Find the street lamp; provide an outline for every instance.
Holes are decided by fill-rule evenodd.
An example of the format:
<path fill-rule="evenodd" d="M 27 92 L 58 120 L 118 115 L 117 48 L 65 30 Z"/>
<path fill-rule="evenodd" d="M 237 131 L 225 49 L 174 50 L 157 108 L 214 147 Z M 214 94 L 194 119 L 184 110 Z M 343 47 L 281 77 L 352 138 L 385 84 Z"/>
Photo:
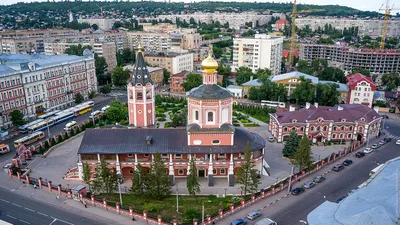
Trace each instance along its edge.
<path fill-rule="evenodd" d="M 123 181 L 122 175 L 120 174 L 118 174 L 117 183 L 118 181 L 118 188 L 119 192 L 120 202 L 121 207 L 123 207 L 122 197 L 121 190 L 121 184 Z"/>

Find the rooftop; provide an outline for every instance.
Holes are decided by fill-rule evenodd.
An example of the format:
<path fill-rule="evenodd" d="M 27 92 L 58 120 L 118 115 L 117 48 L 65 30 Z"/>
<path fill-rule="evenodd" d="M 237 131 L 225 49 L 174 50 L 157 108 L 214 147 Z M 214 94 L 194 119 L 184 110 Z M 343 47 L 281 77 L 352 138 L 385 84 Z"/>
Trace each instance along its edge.
<path fill-rule="evenodd" d="M 238 90 L 242 90 L 242 87 L 240 86 L 234 85 L 230 85 L 226 88 L 229 90 L 229 89 L 233 90 L 234 89 Z"/>
<path fill-rule="evenodd" d="M 214 99 L 212 100 L 231 98 L 232 96 L 231 92 L 225 88 L 222 87 L 216 84 L 202 84 L 201 86 L 194 88 L 187 93 L 187 97 L 191 98 L 202 99 Z"/>
<path fill-rule="evenodd" d="M 303 73 L 296 71 L 292 72 L 291 72 L 274 76 L 273 76 L 271 80 L 272 82 L 276 82 L 284 80 L 293 78 L 297 78 L 304 77 L 305 79 L 309 79 L 311 80 L 313 84 L 318 84 L 319 79 L 317 77 L 313 76 Z"/>
<path fill-rule="evenodd" d="M 367 225 L 371 224 L 376 225 L 387 225 L 396 223 L 396 181 L 397 171 L 400 166 L 400 158 L 395 158 L 385 163 L 383 167 L 376 172 L 367 182 L 365 186 L 362 187 L 356 192 L 347 197 L 339 203 L 334 203 L 327 201 L 322 204 L 309 214 L 307 218 L 310 225 L 319 225 L 323 224 L 336 225 Z"/>
<path fill-rule="evenodd" d="M 145 55 L 147 57 L 174 57 L 182 55 L 193 54 L 191 53 L 185 53 L 169 52 L 146 52 Z"/>
<path fill-rule="evenodd" d="M 342 92 L 348 92 L 349 90 L 348 86 L 345 84 L 337 82 L 331 81 L 329 81 L 319 80 L 319 83 L 324 84 L 329 84 L 331 83 L 339 85 L 339 88 L 338 86 L 337 91 Z"/>
<path fill-rule="evenodd" d="M 359 73 L 357 73 L 350 76 L 347 76 L 346 79 L 348 85 L 351 90 L 353 90 L 358 84 L 359 83 L 363 81 L 367 82 L 371 88 L 372 91 L 375 91 L 376 89 L 376 87 L 374 83 L 373 82 L 371 77 L 368 77 Z"/>
<path fill-rule="evenodd" d="M 251 80 L 242 84 L 242 86 L 251 86 L 258 87 L 262 86 L 262 84 L 261 80 L 257 79 L 253 79 L 255 80 Z"/>

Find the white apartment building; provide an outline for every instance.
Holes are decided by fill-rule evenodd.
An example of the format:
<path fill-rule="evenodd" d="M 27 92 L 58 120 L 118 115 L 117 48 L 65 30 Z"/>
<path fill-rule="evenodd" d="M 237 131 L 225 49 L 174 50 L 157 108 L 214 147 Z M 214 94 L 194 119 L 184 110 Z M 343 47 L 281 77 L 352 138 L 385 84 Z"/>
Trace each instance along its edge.
<path fill-rule="evenodd" d="M 251 68 L 254 72 L 258 69 L 262 69 L 266 68 L 271 70 L 273 75 L 280 74 L 281 69 L 281 65 L 283 44 L 283 37 L 273 36 L 268 35 L 264 34 L 256 34 L 254 38 L 234 38 L 233 55 L 233 60 L 232 71 L 236 71 L 239 67 L 243 67 L 242 66 Z"/>
<path fill-rule="evenodd" d="M 127 42 L 130 49 L 137 49 L 139 44 L 139 42 L 144 49 L 144 50 L 148 52 L 167 52 L 170 48 L 170 35 L 167 33 L 162 33 L 140 32 L 127 32 L 126 34 L 127 38 Z"/>
<path fill-rule="evenodd" d="M 55 55 L 64 54 L 66 49 L 72 46 L 80 44 L 83 46 L 91 46 L 92 48 L 92 52 L 98 55 L 99 56 L 104 57 L 106 61 L 108 66 L 107 71 L 111 71 L 117 66 L 116 55 L 117 50 L 116 49 L 115 42 L 97 42 L 91 41 L 93 42 L 74 42 L 70 43 L 64 42 L 46 42 L 44 43 L 45 49 L 45 54 Z"/>
<path fill-rule="evenodd" d="M 367 77 L 359 73 L 349 76 L 346 77 L 347 82 L 350 92 L 348 103 L 351 104 L 362 104 L 372 108 L 373 98 L 375 90 L 376 92 L 376 87 L 374 83 L 373 82 L 371 77 Z"/>
<path fill-rule="evenodd" d="M 91 25 L 95 24 L 99 26 L 97 27 L 102 30 L 111 30 L 113 26 L 116 21 L 115 19 L 96 18 L 90 18 L 84 19 L 80 18 L 79 20 L 78 18 L 78 23 L 87 23 Z"/>
<path fill-rule="evenodd" d="M 71 106 L 73 104 L 75 94 L 80 93 L 87 98 L 90 91 L 97 91 L 97 82 L 93 54 L 89 51 L 85 51 L 84 56 L 54 55 L 51 56 L 38 54 L 34 55 L 18 54 L 4 54 L 0 55 L 0 61 L 4 62 L 0 67 L 0 83 L 1 87 L 0 96 L 0 110 L 3 114 L 0 118 L 0 128 L 8 128 L 12 125 L 9 115 L 10 112 L 16 109 L 20 110 L 24 114 L 26 118 L 32 118 L 46 110 L 61 109 Z"/>
<path fill-rule="evenodd" d="M 319 27 L 323 29 L 326 23 L 331 25 L 335 28 L 339 30 L 343 30 L 345 28 L 358 27 L 360 37 L 367 35 L 375 38 L 381 35 L 383 26 L 384 20 L 372 20 L 356 19 L 334 18 L 309 17 L 304 18 L 296 18 L 296 24 L 299 28 L 303 28 L 308 25 L 313 31 Z M 392 37 L 396 37 L 400 35 L 400 20 L 389 20 L 387 30 L 387 36 Z"/>
<path fill-rule="evenodd" d="M 153 67 L 160 67 L 168 70 L 171 74 L 175 74 L 180 72 L 185 71 L 193 72 L 193 54 L 191 53 L 181 53 L 165 52 L 161 52 L 157 53 L 145 53 L 145 59 L 148 64 Z"/>

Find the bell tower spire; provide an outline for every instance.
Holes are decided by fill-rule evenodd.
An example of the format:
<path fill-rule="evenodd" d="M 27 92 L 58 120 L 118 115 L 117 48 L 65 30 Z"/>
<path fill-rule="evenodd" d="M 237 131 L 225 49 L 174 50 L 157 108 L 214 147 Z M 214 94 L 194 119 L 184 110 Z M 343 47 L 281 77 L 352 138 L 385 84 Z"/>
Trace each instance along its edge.
<path fill-rule="evenodd" d="M 201 64 L 203 75 L 203 84 L 210 85 L 217 84 L 217 73 L 216 69 L 218 68 L 218 63 L 212 56 L 212 45 L 209 45 L 208 56 Z"/>

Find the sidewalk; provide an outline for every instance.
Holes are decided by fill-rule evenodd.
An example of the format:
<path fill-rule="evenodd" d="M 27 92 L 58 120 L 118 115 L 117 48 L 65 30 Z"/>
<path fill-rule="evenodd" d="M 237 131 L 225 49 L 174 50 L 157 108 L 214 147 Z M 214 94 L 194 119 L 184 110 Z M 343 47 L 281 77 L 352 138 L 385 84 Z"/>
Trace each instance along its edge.
<path fill-rule="evenodd" d="M 63 195 L 56 199 L 58 193 L 54 191 L 50 193 L 47 189 L 34 189 L 32 185 L 23 184 L 23 183 L 15 179 L 9 177 L 7 173 L 0 172 L 0 177 L 1 181 L 0 186 L 15 193 L 44 203 L 50 205 L 54 206 L 66 211 L 82 216 L 93 219 L 108 224 L 116 224 L 143 225 L 148 224 L 144 221 L 141 221 L 137 219 L 133 222 L 130 218 L 106 211 L 100 208 L 98 208 L 88 205 L 88 208 L 86 208 L 78 201 L 70 199 Z"/>

